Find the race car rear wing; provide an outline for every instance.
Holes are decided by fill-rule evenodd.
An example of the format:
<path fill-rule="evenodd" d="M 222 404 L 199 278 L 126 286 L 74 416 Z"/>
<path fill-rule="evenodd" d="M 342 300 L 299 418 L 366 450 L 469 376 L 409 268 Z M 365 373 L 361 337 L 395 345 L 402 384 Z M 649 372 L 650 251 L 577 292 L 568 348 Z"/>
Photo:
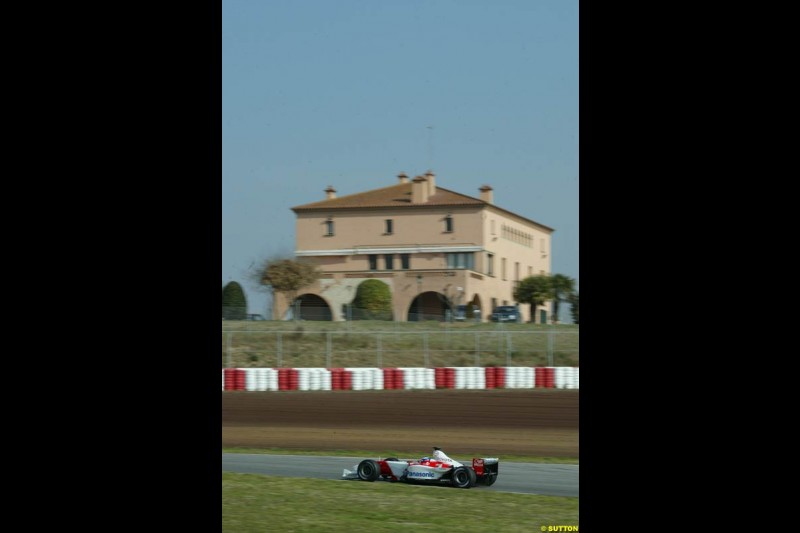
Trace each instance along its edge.
<path fill-rule="evenodd" d="M 480 478 L 489 475 L 497 475 L 499 471 L 499 458 L 473 458 L 472 463 L 473 470 L 474 470 L 477 477 Z"/>

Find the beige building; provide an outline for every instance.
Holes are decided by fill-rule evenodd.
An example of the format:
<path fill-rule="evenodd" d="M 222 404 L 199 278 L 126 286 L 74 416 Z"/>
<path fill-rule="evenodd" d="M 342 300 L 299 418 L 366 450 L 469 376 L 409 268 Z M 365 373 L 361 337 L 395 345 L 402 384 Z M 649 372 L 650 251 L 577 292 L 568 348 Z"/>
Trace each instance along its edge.
<path fill-rule="evenodd" d="M 339 197 L 330 185 L 325 191 L 325 199 L 292 208 L 296 215 L 296 257 L 309 259 L 319 266 L 324 275 L 315 284 L 300 291 L 301 316 L 321 319 L 344 320 L 359 284 L 369 279 L 379 279 L 391 288 L 394 320 L 443 319 L 461 304 L 473 305 L 480 310 L 480 318 L 486 321 L 496 305 L 515 305 L 513 291 L 517 282 L 529 276 L 551 272 L 551 237 L 554 229 L 494 205 L 493 188 L 484 185 L 476 198 L 437 186 L 435 174 L 430 173 L 412 179 L 401 173 L 394 185 Z M 549 305 L 532 311 L 529 305 L 518 305 L 524 321 L 547 322 L 550 317 Z M 288 302 L 277 294 L 273 305 L 276 320 L 286 316 Z"/>

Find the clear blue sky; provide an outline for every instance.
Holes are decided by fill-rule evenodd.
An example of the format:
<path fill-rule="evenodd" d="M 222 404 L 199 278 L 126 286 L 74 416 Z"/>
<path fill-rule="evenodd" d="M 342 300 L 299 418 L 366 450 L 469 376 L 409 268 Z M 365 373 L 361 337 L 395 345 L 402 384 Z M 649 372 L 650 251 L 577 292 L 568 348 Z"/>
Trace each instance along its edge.
<path fill-rule="evenodd" d="M 244 287 L 250 313 L 267 314 L 268 296 L 248 281 L 248 269 L 272 256 L 292 256 L 295 239 L 293 206 L 324 199 L 325 187 L 332 185 L 340 196 L 395 184 L 400 171 L 412 176 L 433 170 L 439 186 L 477 197 L 482 184 L 493 186 L 495 204 L 555 229 L 552 246 L 552 271 L 578 279 L 579 109 L 578 0 L 222 0 L 222 282 L 237 281 Z"/>

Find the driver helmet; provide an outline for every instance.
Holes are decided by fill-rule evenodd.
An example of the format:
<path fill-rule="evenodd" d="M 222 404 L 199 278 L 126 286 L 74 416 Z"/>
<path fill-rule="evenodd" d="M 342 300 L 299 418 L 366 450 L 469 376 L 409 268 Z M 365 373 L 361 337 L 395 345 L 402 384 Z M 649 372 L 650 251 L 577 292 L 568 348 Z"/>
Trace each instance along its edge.
<path fill-rule="evenodd" d="M 423 462 L 430 461 L 430 457 L 425 456 L 425 457 L 422 458 L 420 462 Z"/>

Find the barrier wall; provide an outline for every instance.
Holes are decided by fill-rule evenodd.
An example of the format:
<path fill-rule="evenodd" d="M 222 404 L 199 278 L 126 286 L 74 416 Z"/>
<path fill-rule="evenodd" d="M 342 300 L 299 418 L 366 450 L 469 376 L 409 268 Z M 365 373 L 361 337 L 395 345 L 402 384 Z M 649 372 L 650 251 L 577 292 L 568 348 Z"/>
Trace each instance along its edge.
<path fill-rule="evenodd" d="M 222 368 L 222 391 L 299 391 L 425 389 L 525 389 L 542 388 L 579 389 L 579 367 L 448 367 L 426 368 L 419 367 L 387 368 L 343 368 Z"/>

